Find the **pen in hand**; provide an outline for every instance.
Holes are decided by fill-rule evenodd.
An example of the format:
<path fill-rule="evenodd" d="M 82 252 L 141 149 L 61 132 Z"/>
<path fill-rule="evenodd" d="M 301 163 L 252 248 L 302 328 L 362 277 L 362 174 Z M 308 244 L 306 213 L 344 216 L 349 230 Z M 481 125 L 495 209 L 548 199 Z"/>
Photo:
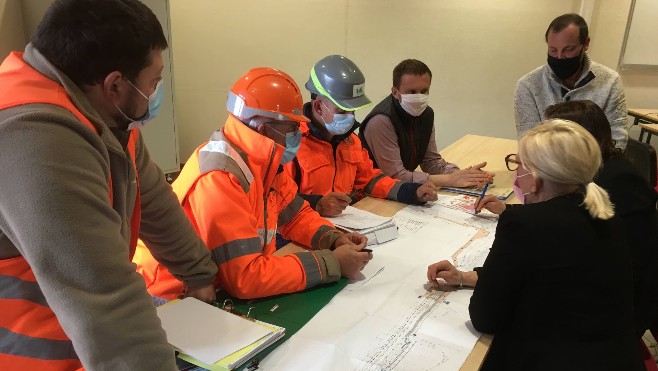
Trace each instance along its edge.
<path fill-rule="evenodd" d="M 476 214 L 477 214 L 481 211 L 478 210 L 478 207 L 480 203 L 484 197 L 490 183 L 488 180 L 483 188 L 482 192 L 475 205 L 474 212 Z"/>

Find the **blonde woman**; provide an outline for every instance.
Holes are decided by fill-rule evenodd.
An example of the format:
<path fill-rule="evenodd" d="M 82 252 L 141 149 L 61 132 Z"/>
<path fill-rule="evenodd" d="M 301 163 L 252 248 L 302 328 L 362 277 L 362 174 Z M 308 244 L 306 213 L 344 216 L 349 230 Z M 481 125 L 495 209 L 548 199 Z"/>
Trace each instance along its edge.
<path fill-rule="evenodd" d="M 606 192 L 592 181 L 601 164 L 601 152 L 595 139 L 582 127 L 570 121 L 550 120 L 528 131 L 519 142 L 519 154 L 506 157 L 508 168 L 517 172 L 518 185 L 525 197 L 525 204 L 512 206 L 490 198 L 484 198 L 484 207 L 500 215 L 494 243 L 483 266 L 472 272 L 461 272 L 446 260 L 428 266 L 428 279 L 434 283 L 439 277 L 449 284 L 475 287 L 469 308 L 472 324 L 478 331 L 495 334 L 491 347 L 483 365 L 483 370 L 642 370 L 643 366 L 633 329 L 632 280 L 631 258 L 618 220 Z"/>
<path fill-rule="evenodd" d="M 566 102 L 562 102 L 548 107 L 545 113 L 546 117 L 574 121 L 590 132 L 599 144 L 602 152 L 603 164 L 594 181 L 608 192 L 611 201 L 615 206 L 615 215 L 620 218 L 625 227 L 626 237 L 633 261 L 634 280 L 633 285 L 636 335 L 640 337 L 651 327 L 658 325 L 658 227 L 656 211 L 656 203 L 658 196 L 655 190 L 643 176 L 635 169 L 633 165 L 620 149 L 616 148 L 612 138 L 610 124 L 603 110 L 593 102 L 588 100 L 573 100 Z"/>

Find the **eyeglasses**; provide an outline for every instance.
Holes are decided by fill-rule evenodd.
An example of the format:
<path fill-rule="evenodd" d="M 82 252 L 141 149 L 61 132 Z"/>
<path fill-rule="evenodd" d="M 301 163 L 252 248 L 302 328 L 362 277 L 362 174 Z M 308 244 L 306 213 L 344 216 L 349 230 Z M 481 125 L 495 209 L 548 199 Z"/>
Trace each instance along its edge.
<path fill-rule="evenodd" d="M 292 133 L 296 135 L 299 131 L 300 124 L 297 122 L 282 122 L 273 121 L 265 123 L 272 129 L 276 132 L 285 137 L 287 133 Z M 277 130 L 281 128 L 283 130 Z"/>
<path fill-rule="evenodd" d="M 506 166 L 509 171 L 513 171 L 517 170 L 521 162 L 517 160 L 517 154 L 508 154 L 505 158 L 505 160 Z"/>
<path fill-rule="evenodd" d="M 346 111 L 339 108 L 341 107 L 337 107 L 339 111 L 335 112 L 329 108 L 324 101 L 321 101 L 321 102 L 328 111 L 333 114 L 353 114 L 353 111 Z"/>

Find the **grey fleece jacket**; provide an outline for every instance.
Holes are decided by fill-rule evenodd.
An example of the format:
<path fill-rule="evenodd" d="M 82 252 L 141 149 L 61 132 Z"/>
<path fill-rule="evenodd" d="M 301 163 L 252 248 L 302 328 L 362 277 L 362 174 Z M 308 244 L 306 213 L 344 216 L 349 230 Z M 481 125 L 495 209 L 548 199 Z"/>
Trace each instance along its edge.
<path fill-rule="evenodd" d="M 620 76 L 616 71 L 591 60 L 586 53 L 583 71 L 573 89 L 568 89 L 553 72 L 547 64 L 537 68 L 519 79 L 516 85 L 514 104 L 515 117 L 517 133 L 519 139 L 530 129 L 545 119 L 545 111 L 548 106 L 558 103 L 573 100 L 590 100 L 597 104 L 605 113 L 611 125 L 612 137 L 618 148 L 625 149 L 628 136 L 626 128 L 627 122 L 627 112 L 624 91 Z"/>
<path fill-rule="evenodd" d="M 31 266 L 39 287 L 68 337 L 85 368 L 93 370 L 176 370 L 173 348 L 168 344 L 142 278 L 129 259 L 130 220 L 136 191 L 135 172 L 125 148 L 127 133 L 115 130 L 116 136 L 95 110 L 80 88 L 53 66 L 29 44 L 23 58 L 30 65 L 48 77 L 62 84 L 76 106 L 100 131 L 100 136 L 83 125 L 69 112 L 59 107 L 45 104 L 28 104 L 0 111 L 0 260 L 22 255 Z M 161 171 L 151 159 L 140 134 L 136 154 L 136 165 L 139 176 L 142 216 L 140 236 L 152 250 L 154 256 L 166 265 L 171 272 L 192 287 L 211 283 L 217 270 L 203 242 L 199 239 Z M 108 203 L 108 179 L 111 173 L 115 208 Z"/>

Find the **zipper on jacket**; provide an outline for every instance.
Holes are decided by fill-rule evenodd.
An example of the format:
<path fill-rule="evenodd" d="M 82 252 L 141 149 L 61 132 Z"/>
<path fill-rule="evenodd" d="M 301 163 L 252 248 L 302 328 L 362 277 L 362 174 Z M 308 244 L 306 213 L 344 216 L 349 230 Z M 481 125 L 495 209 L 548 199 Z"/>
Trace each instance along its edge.
<path fill-rule="evenodd" d="M 268 237 L 267 218 L 268 214 L 267 209 L 268 202 L 267 202 L 270 191 L 270 189 L 264 190 L 263 198 L 264 202 L 264 211 L 263 216 L 264 222 L 264 236 L 262 245 L 263 249 L 266 246 Z M 273 145 L 271 153 L 266 172 L 265 173 L 264 180 L 266 181 L 268 177 L 272 164 L 275 152 L 276 152 L 276 145 Z"/>
<path fill-rule="evenodd" d="M 414 121 L 416 120 L 413 120 L 411 125 L 410 126 L 411 145 L 412 159 L 412 164 L 415 164 L 416 162 L 416 150 L 414 136 L 413 130 L 415 122 Z"/>
<path fill-rule="evenodd" d="M 334 174 L 331 188 L 333 193 L 334 191 L 335 193 L 335 184 L 337 172 L 337 167 L 336 154 L 338 145 L 336 145 L 334 146 L 332 142 L 333 153 L 334 167 Z"/>

